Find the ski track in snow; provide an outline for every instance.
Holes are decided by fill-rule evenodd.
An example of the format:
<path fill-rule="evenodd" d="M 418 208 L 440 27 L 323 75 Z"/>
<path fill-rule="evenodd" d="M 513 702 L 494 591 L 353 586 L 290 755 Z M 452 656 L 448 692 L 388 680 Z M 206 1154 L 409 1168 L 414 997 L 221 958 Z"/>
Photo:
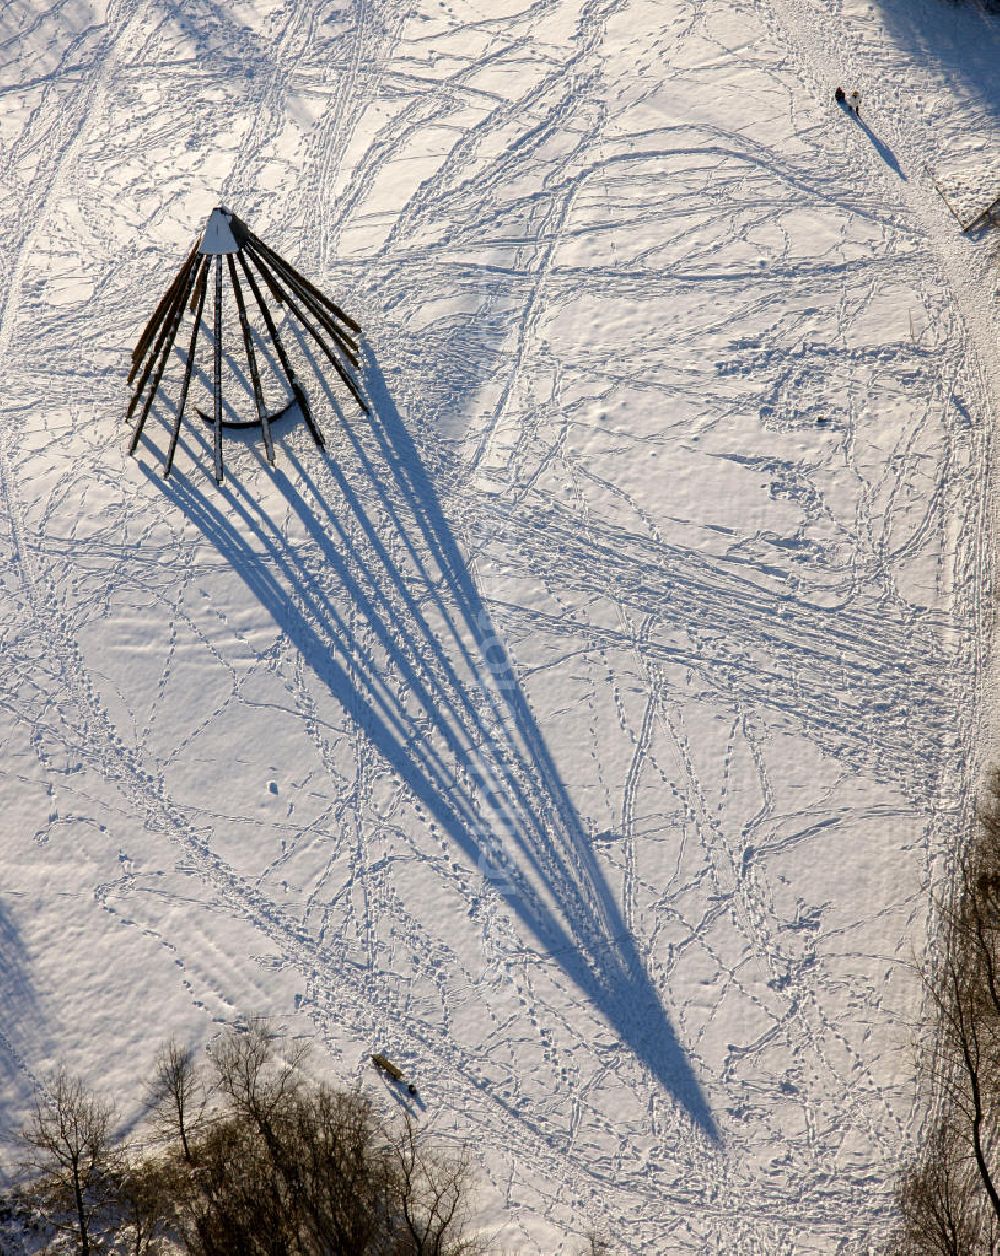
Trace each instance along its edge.
<path fill-rule="evenodd" d="M 384 1048 L 419 1082 L 422 1120 L 481 1149 L 486 1217 L 507 1221 L 506 1248 L 568 1252 L 592 1223 L 629 1251 L 862 1252 L 891 1224 L 894 1172 L 918 1131 L 910 1047 L 919 998 L 910 963 L 929 937 L 929 896 L 973 807 L 993 582 L 989 493 L 996 327 L 989 314 L 988 244 L 959 237 L 927 175 L 928 125 L 897 89 L 901 60 L 867 8 L 844 0 L 395 2 L 8 7 L 0 25 L 0 329 L 2 542 L 0 709 L 8 828 L 0 915 L 0 989 L 19 1009 L 0 1029 L 0 1058 L 22 1101 L 56 1058 L 120 1086 L 170 1030 L 207 1043 L 225 1023 L 259 1010 L 318 1043 L 318 1065 L 372 1087 L 367 1054 Z M 276 472 L 234 438 L 225 491 L 214 490 L 197 419 L 185 425 L 176 476 L 160 480 L 166 410 L 156 407 L 137 464 L 124 457 L 122 375 L 143 321 L 217 198 L 340 301 L 365 327 L 372 423 L 303 371 L 331 448 L 320 456 L 297 427 L 281 431 Z M 942 151 L 962 128 L 929 62 L 914 90 L 938 102 Z M 869 132 L 836 115 L 827 96 L 851 72 Z M 981 157 L 990 120 L 973 111 L 962 139 Z"/>

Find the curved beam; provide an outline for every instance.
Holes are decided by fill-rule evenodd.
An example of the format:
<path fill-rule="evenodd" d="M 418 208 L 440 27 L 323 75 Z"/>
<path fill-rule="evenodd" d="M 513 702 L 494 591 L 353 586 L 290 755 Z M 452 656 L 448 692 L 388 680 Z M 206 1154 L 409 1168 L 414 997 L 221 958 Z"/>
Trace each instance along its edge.
<path fill-rule="evenodd" d="M 240 266 L 246 277 L 273 342 L 286 377 L 316 443 L 321 448 L 325 448 L 325 440 L 311 413 L 306 396 L 297 379 L 293 368 L 280 338 L 271 313 L 248 266 L 243 251 L 239 255 Z"/>

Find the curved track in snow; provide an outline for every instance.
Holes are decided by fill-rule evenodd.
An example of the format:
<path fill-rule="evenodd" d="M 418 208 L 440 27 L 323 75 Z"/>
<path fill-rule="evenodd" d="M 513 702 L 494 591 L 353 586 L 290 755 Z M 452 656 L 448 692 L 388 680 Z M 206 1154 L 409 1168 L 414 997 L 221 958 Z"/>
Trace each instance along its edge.
<path fill-rule="evenodd" d="M 761 0 L 755 5 L 612 0 L 287 4 L 54 8 L 0 32 L 0 325 L 2 548 L 0 730 L 8 811 L 0 963 L 23 990 L 23 1016 L 0 1039 L 11 1069 L 36 1079 L 58 1057 L 120 1086 L 167 1029 L 203 1042 L 242 1014 L 265 1012 L 321 1045 L 316 1066 L 366 1083 L 368 1052 L 384 1048 L 419 1080 L 423 1120 L 482 1149 L 485 1212 L 507 1219 L 506 1247 L 565 1252 L 595 1223 L 631 1251 L 860 1251 L 891 1222 L 893 1174 L 917 1123 L 910 1074 L 911 956 L 925 943 L 929 895 L 972 808 L 993 579 L 988 500 L 995 345 L 983 244 L 958 237 L 924 169 L 929 146 L 901 83 L 904 48 L 838 0 Z M 123 457 L 120 384 L 129 345 L 205 213 L 220 197 L 364 323 L 371 423 L 301 364 L 330 446 L 322 457 L 292 428 L 271 474 L 251 442 L 234 442 L 225 491 L 211 486 L 202 434 L 187 427 L 175 478 L 158 477 L 166 410 L 156 412 L 138 464 Z M 867 132 L 837 114 L 827 95 L 848 70 L 862 89 Z M 919 86 L 955 135 L 964 126 L 929 61 Z"/>

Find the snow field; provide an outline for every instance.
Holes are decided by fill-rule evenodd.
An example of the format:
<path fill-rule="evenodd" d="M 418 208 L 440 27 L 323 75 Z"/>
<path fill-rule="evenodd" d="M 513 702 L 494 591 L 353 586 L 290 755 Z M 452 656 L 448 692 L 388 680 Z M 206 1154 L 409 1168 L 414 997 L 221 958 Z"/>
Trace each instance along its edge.
<path fill-rule="evenodd" d="M 482 1218 L 511 1250 L 565 1252 L 595 1223 L 628 1252 L 868 1251 L 890 1223 L 895 1170 L 918 1131 L 912 1044 L 921 1016 L 912 962 L 926 944 L 930 894 L 972 809 L 987 699 L 991 592 L 991 246 L 960 237 L 921 165 L 964 189 L 991 160 L 996 103 L 982 68 L 996 30 L 949 8 L 938 58 L 911 59 L 917 23 L 903 8 L 818 1 L 585 0 L 176 6 L 127 0 L 111 7 L 10 5 L 0 30 L 1 721 L 5 816 L 0 907 L 0 1065 L 9 1123 L 56 1060 L 121 1093 L 124 1118 L 137 1115 L 135 1075 L 169 1031 L 205 1043 L 239 1016 L 262 1011 L 316 1045 L 316 1069 L 377 1089 L 367 1058 L 382 1049 L 415 1078 L 435 1129 L 476 1146 L 484 1177 Z M 159 477 L 170 411 L 158 406 L 136 463 L 124 456 L 122 380 L 130 347 L 212 205 L 222 199 L 365 327 L 372 422 L 305 372 L 330 453 L 318 455 L 302 425 L 276 426 L 277 471 L 251 439 L 228 442 L 224 491 L 211 485 L 208 428 L 186 422 L 175 477 Z M 866 132 L 837 114 L 829 96 L 838 80 L 861 89 Z M 251 398 L 233 378 L 226 399 L 246 414 Z"/>

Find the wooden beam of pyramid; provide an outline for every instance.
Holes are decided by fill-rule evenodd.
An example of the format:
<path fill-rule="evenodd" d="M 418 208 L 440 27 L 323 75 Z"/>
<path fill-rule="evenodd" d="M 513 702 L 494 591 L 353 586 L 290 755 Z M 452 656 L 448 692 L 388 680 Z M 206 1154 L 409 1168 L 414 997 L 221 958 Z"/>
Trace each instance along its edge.
<path fill-rule="evenodd" d="M 199 413 L 211 427 L 214 477 L 219 485 L 224 480 L 223 447 L 225 428 L 260 426 L 268 463 L 274 465 L 273 422 L 296 405 L 318 447 L 325 448 L 325 441 L 277 324 L 277 310 L 282 310 L 287 321 L 297 323 L 317 345 L 359 407 L 366 413 L 369 407 L 355 376 L 359 363 L 359 324 L 228 210 L 221 206 L 214 208 L 201 235 L 154 310 L 132 353 L 128 384 L 138 379 L 125 414 L 130 420 L 142 401 L 142 408 L 131 437 L 129 452 L 135 454 L 187 311 L 193 320 L 183 355 L 184 370 L 164 467 L 166 477 L 172 470 L 184 418 L 205 314 L 210 270 L 214 280 L 211 415 Z M 222 388 L 224 327 L 227 309 L 234 309 L 253 393 L 254 419 L 224 421 Z M 278 414 L 268 414 L 261 373 L 262 360 L 274 371 L 274 360 L 260 357 L 254 338 L 269 340 L 281 369 L 279 378 L 293 398 Z M 235 298 L 231 307 L 225 300 L 224 288 L 227 280 Z M 254 331 L 253 315 L 264 325 L 261 332 Z"/>

